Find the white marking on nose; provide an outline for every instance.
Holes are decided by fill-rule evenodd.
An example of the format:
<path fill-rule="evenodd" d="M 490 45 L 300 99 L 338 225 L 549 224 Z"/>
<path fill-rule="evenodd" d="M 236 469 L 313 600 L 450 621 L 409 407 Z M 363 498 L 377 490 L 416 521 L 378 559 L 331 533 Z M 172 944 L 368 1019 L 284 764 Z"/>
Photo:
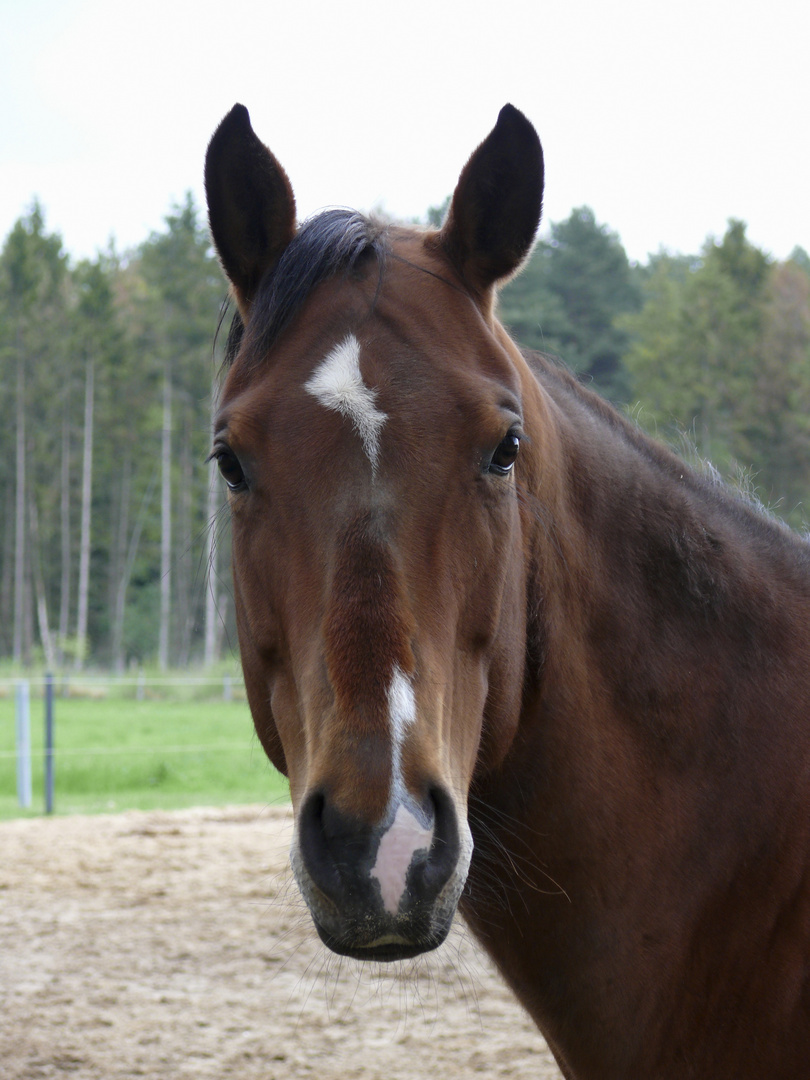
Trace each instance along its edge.
<path fill-rule="evenodd" d="M 401 750 L 407 728 L 413 724 L 416 718 L 416 708 L 413 688 L 410 681 L 400 668 L 396 666 L 388 693 L 389 714 L 392 732 L 392 737 L 395 781 L 399 776 L 401 761 Z"/>
<path fill-rule="evenodd" d="M 391 825 L 381 838 L 375 864 L 370 874 L 379 881 L 383 903 L 386 911 L 393 915 L 397 913 L 401 899 L 406 889 L 407 872 L 417 852 L 429 850 L 433 836 L 433 828 L 425 828 L 407 808 L 400 803 Z"/>
<path fill-rule="evenodd" d="M 379 881 L 384 908 L 392 915 L 396 914 L 406 888 L 407 873 L 417 852 L 429 850 L 433 836 L 433 826 L 425 828 L 405 804 L 410 799 L 402 777 L 402 749 L 408 728 L 416 721 L 415 695 L 410 679 L 396 666 L 388 692 L 388 700 L 392 745 L 392 778 L 388 815 L 393 815 L 391 823 L 380 841 L 375 865 L 370 874 Z"/>
<path fill-rule="evenodd" d="M 376 408 L 376 392 L 364 384 L 359 364 L 360 346 L 356 336 L 350 334 L 330 351 L 303 388 L 317 398 L 323 406 L 337 412 L 352 422 L 362 442 L 364 450 L 375 470 L 378 460 L 381 428 L 387 418 L 386 414 Z"/>

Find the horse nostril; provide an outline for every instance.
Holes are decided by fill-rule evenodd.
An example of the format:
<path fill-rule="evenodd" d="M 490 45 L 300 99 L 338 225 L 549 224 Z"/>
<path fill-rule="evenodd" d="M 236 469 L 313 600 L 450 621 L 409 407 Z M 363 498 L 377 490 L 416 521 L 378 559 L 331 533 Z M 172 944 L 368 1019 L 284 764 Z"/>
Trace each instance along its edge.
<path fill-rule="evenodd" d="M 345 891 L 345 879 L 357 874 L 357 868 L 367 862 L 372 829 L 336 809 L 323 792 L 315 790 L 307 796 L 299 813 L 298 828 L 298 844 L 312 882 L 327 897 L 335 899 Z"/>
<path fill-rule="evenodd" d="M 433 839 L 428 857 L 421 863 L 410 886 L 423 895 L 438 895 L 456 871 L 460 852 L 458 823 L 456 811 L 451 798 L 444 788 L 435 787 L 430 790 L 429 795 L 433 816 Z"/>
<path fill-rule="evenodd" d="M 298 822 L 298 845 L 305 859 L 309 875 L 317 888 L 328 896 L 334 896 L 339 889 L 340 881 L 336 865 L 330 854 L 324 827 L 324 816 L 326 801 L 324 793 L 315 791 L 308 796 L 300 810 Z"/>

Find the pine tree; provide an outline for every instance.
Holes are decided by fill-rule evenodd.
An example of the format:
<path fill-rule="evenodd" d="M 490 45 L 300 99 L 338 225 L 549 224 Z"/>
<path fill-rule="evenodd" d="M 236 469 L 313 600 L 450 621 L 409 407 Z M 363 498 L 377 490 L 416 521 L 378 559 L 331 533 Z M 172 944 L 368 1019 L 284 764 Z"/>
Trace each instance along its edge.
<path fill-rule="evenodd" d="M 617 323 L 617 318 L 625 312 L 636 310 L 640 302 L 639 290 L 626 254 L 617 235 L 598 223 L 590 207 L 574 209 L 567 220 L 551 225 L 551 240 L 538 243 L 528 264 L 517 278 L 503 289 L 501 296 L 501 318 L 523 345 L 555 354 L 603 394 L 617 401 L 629 400 L 629 386 L 621 360 L 628 344 L 627 334 Z"/>

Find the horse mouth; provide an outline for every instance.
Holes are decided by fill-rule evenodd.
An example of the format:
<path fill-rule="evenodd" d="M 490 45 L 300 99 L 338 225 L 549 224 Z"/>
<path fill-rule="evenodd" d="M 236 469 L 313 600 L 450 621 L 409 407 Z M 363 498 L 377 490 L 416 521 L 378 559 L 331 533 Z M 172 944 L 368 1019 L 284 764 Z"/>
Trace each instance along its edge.
<path fill-rule="evenodd" d="M 337 937 L 323 928 L 317 920 L 312 918 L 321 941 L 331 950 L 341 956 L 366 962 L 387 963 L 410 959 L 439 947 L 447 937 L 449 926 L 443 931 L 417 941 L 410 940 L 397 934 L 386 934 L 367 943 L 361 944 L 346 937 Z"/>

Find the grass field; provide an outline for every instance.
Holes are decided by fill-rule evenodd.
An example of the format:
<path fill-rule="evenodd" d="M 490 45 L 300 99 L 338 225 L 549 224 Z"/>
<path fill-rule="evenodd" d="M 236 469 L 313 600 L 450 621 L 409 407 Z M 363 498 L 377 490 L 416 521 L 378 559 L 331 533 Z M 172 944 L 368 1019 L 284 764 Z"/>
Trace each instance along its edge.
<path fill-rule="evenodd" d="M 112 690 L 99 700 L 91 696 L 62 698 L 57 692 L 54 703 L 54 743 L 55 809 L 56 814 L 106 812 L 128 809 L 176 808 L 246 802 L 276 803 L 288 800 L 287 781 L 269 764 L 255 735 L 245 700 L 171 700 L 164 691 L 163 700 L 138 700 Z M 0 818 L 36 815 L 44 812 L 44 705 L 39 688 L 32 685 L 31 720 L 33 807 L 22 811 L 17 801 L 15 702 L 13 692 L 0 699 Z"/>

